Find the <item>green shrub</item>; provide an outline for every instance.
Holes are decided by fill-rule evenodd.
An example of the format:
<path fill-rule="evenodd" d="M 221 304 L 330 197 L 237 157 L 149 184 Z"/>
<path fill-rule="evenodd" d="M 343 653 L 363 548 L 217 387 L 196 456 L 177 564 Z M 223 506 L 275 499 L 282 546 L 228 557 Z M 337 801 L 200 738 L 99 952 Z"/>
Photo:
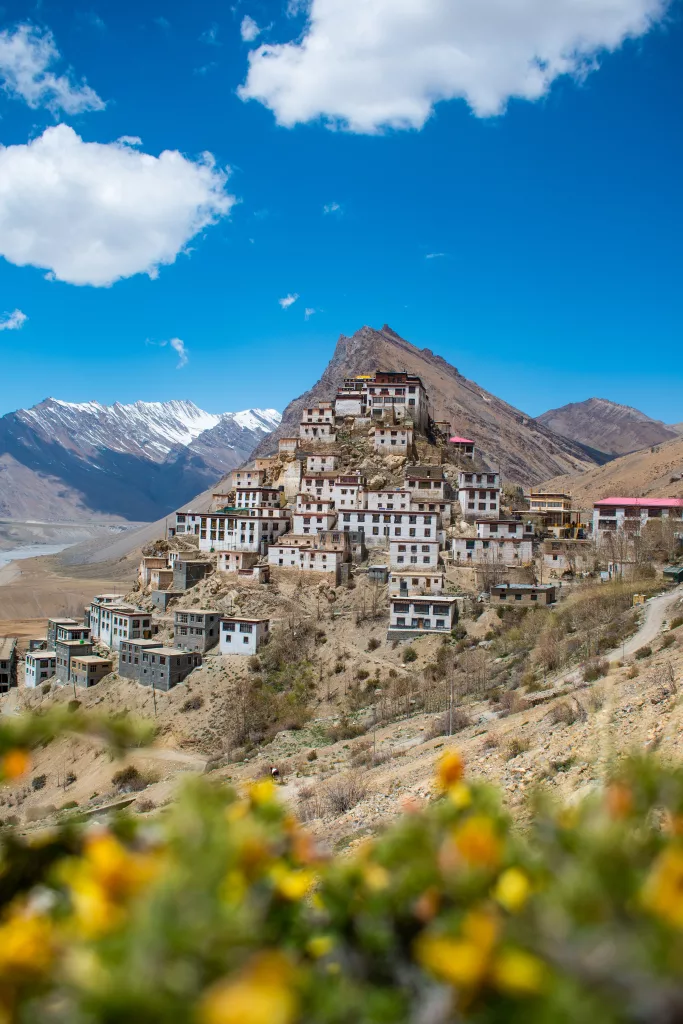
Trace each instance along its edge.
<path fill-rule="evenodd" d="M 634 656 L 636 660 L 642 660 L 647 658 L 652 655 L 652 649 L 650 645 L 645 645 L 637 650 Z"/>
<path fill-rule="evenodd" d="M 674 617 L 669 623 L 670 629 L 675 629 L 683 625 L 683 616 L 679 615 Z"/>
<path fill-rule="evenodd" d="M 318 759 L 318 756 L 316 750 L 312 749 L 307 754 L 307 761 L 312 762 Z"/>
<path fill-rule="evenodd" d="M 661 644 L 661 649 L 666 649 L 672 646 L 676 641 L 676 636 L 669 632 L 662 637 Z"/>
<path fill-rule="evenodd" d="M 404 663 L 411 663 L 417 660 L 418 655 L 414 648 L 408 646 L 403 653 L 403 659 Z"/>
<path fill-rule="evenodd" d="M 528 750 L 530 746 L 530 742 L 527 738 L 518 736 L 513 736 L 509 741 L 507 746 L 506 759 L 510 760 L 515 758 Z"/>
<path fill-rule="evenodd" d="M 43 789 L 46 784 L 47 778 L 45 774 L 41 774 L 33 777 L 31 781 L 31 785 L 33 790 L 37 791 Z"/>
<path fill-rule="evenodd" d="M 370 653 L 376 650 L 381 646 L 381 642 L 378 638 L 372 637 L 368 641 L 367 649 Z"/>

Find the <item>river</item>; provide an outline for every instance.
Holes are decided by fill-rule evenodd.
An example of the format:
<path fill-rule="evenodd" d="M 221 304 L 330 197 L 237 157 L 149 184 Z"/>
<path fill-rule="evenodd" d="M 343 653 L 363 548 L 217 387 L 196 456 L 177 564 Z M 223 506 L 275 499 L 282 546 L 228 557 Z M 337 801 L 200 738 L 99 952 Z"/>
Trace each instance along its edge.
<path fill-rule="evenodd" d="M 71 541 L 69 543 L 57 544 L 38 544 L 21 546 L 11 549 L 4 550 L 0 548 L 0 569 L 15 560 L 19 560 L 46 555 L 50 555 L 58 553 L 70 546 L 75 542 Z"/>

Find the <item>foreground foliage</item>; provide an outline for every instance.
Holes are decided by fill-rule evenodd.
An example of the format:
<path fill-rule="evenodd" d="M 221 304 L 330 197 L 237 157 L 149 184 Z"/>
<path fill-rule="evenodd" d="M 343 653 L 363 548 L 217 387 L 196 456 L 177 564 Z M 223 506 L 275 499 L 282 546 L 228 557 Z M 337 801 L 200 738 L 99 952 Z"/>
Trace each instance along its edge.
<path fill-rule="evenodd" d="M 5 831 L 1 842 L 0 885 L 4 914 L 0 927 L 0 1021 L 73 1023 L 192 1022 L 199 1024 L 392 1024 L 433 1024 L 465 1020 L 481 1022 L 675 1022 L 683 1016 L 683 771 L 643 759 L 621 764 L 603 791 L 568 810 L 538 803 L 524 835 L 513 829 L 494 788 L 466 782 L 458 753 L 445 753 L 438 766 L 440 797 L 425 808 L 407 805 L 402 819 L 382 836 L 344 856 L 322 856 L 311 838 L 278 799 L 271 780 L 257 781 L 242 797 L 203 778 L 190 779 L 176 804 L 153 820 L 118 818 L 111 825 L 59 831 L 30 840 Z M 0 731 L 0 751 L 11 757 Z"/>

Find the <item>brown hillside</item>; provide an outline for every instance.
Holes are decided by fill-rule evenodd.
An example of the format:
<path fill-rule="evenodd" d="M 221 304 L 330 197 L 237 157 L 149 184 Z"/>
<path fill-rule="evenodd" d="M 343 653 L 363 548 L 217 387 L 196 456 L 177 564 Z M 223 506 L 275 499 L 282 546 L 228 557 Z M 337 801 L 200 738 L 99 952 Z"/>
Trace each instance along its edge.
<path fill-rule="evenodd" d="M 569 491 L 576 499 L 580 507 L 585 507 L 604 497 L 618 496 L 683 497 L 683 437 L 660 445 L 623 456 L 601 467 L 595 467 L 573 476 L 569 474 L 555 477 L 543 484 L 549 489 L 560 489 Z"/>
<path fill-rule="evenodd" d="M 264 454 L 273 451 L 278 437 L 297 435 L 302 408 L 318 400 L 331 400 L 344 377 L 376 370 L 404 369 L 421 377 L 431 397 L 435 418 L 449 420 L 455 432 L 474 439 L 485 462 L 492 468 L 500 468 L 507 482 L 527 485 L 534 484 L 551 475 L 576 472 L 595 462 L 595 457 L 579 445 L 559 435 L 462 376 L 454 367 L 428 349 L 419 349 L 403 339 L 385 325 L 380 331 L 366 326 L 350 337 L 340 336 L 333 356 L 319 381 L 308 391 L 290 403 L 284 412 L 281 426 L 260 444 L 255 453 Z"/>
<path fill-rule="evenodd" d="M 681 433 L 676 428 L 653 419 L 636 409 L 599 398 L 591 398 L 582 402 L 572 403 L 545 413 L 537 418 L 539 422 L 555 432 L 610 455 L 622 455 L 674 439 Z"/>

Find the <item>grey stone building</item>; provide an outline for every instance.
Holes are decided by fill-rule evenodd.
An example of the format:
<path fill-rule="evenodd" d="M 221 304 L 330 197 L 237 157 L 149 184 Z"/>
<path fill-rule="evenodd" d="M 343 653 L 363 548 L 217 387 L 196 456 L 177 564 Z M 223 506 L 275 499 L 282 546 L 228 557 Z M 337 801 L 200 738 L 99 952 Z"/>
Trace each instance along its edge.
<path fill-rule="evenodd" d="M 47 645 L 50 650 L 53 650 L 57 637 L 58 626 L 63 625 L 77 627 L 81 624 L 76 619 L 67 617 L 49 618 L 47 624 Z"/>
<path fill-rule="evenodd" d="M 192 670 L 202 665 L 202 659 L 200 654 L 181 650 L 177 648 L 160 647 L 143 649 L 140 654 L 140 664 L 136 667 L 139 673 L 134 677 L 141 685 L 152 686 L 156 689 L 167 691 L 183 681 Z"/>
<path fill-rule="evenodd" d="M 219 623 L 222 613 L 212 610 L 184 609 L 174 611 L 174 641 L 177 646 L 187 650 L 204 652 L 215 646 L 219 640 Z"/>
<path fill-rule="evenodd" d="M 156 609 L 166 612 L 171 602 L 182 595 L 182 591 L 168 590 L 153 590 L 150 595 L 152 603 Z"/>
<path fill-rule="evenodd" d="M 172 589 L 175 591 L 185 591 L 194 586 L 203 579 L 208 572 L 212 569 L 212 565 L 208 561 L 194 560 L 187 560 L 183 561 L 177 561 L 174 567 L 173 584 Z"/>
<path fill-rule="evenodd" d="M 93 650 L 93 645 L 92 641 L 79 640 L 63 640 L 61 641 L 56 641 L 54 649 L 56 657 L 55 674 L 57 681 L 62 684 L 70 683 L 71 679 L 71 662 L 74 657 L 84 657 L 92 654 Z"/>
<path fill-rule="evenodd" d="M 151 639 L 136 639 L 134 640 L 122 640 L 120 644 L 118 674 L 125 678 L 138 680 L 141 671 L 142 653 L 152 649 L 160 649 L 163 645 L 162 641 Z"/>
<path fill-rule="evenodd" d="M 17 639 L 9 637 L 0 637 L 0 692 L 6 692 L 12 687 L 17 686 L 16 655 Z"/>

